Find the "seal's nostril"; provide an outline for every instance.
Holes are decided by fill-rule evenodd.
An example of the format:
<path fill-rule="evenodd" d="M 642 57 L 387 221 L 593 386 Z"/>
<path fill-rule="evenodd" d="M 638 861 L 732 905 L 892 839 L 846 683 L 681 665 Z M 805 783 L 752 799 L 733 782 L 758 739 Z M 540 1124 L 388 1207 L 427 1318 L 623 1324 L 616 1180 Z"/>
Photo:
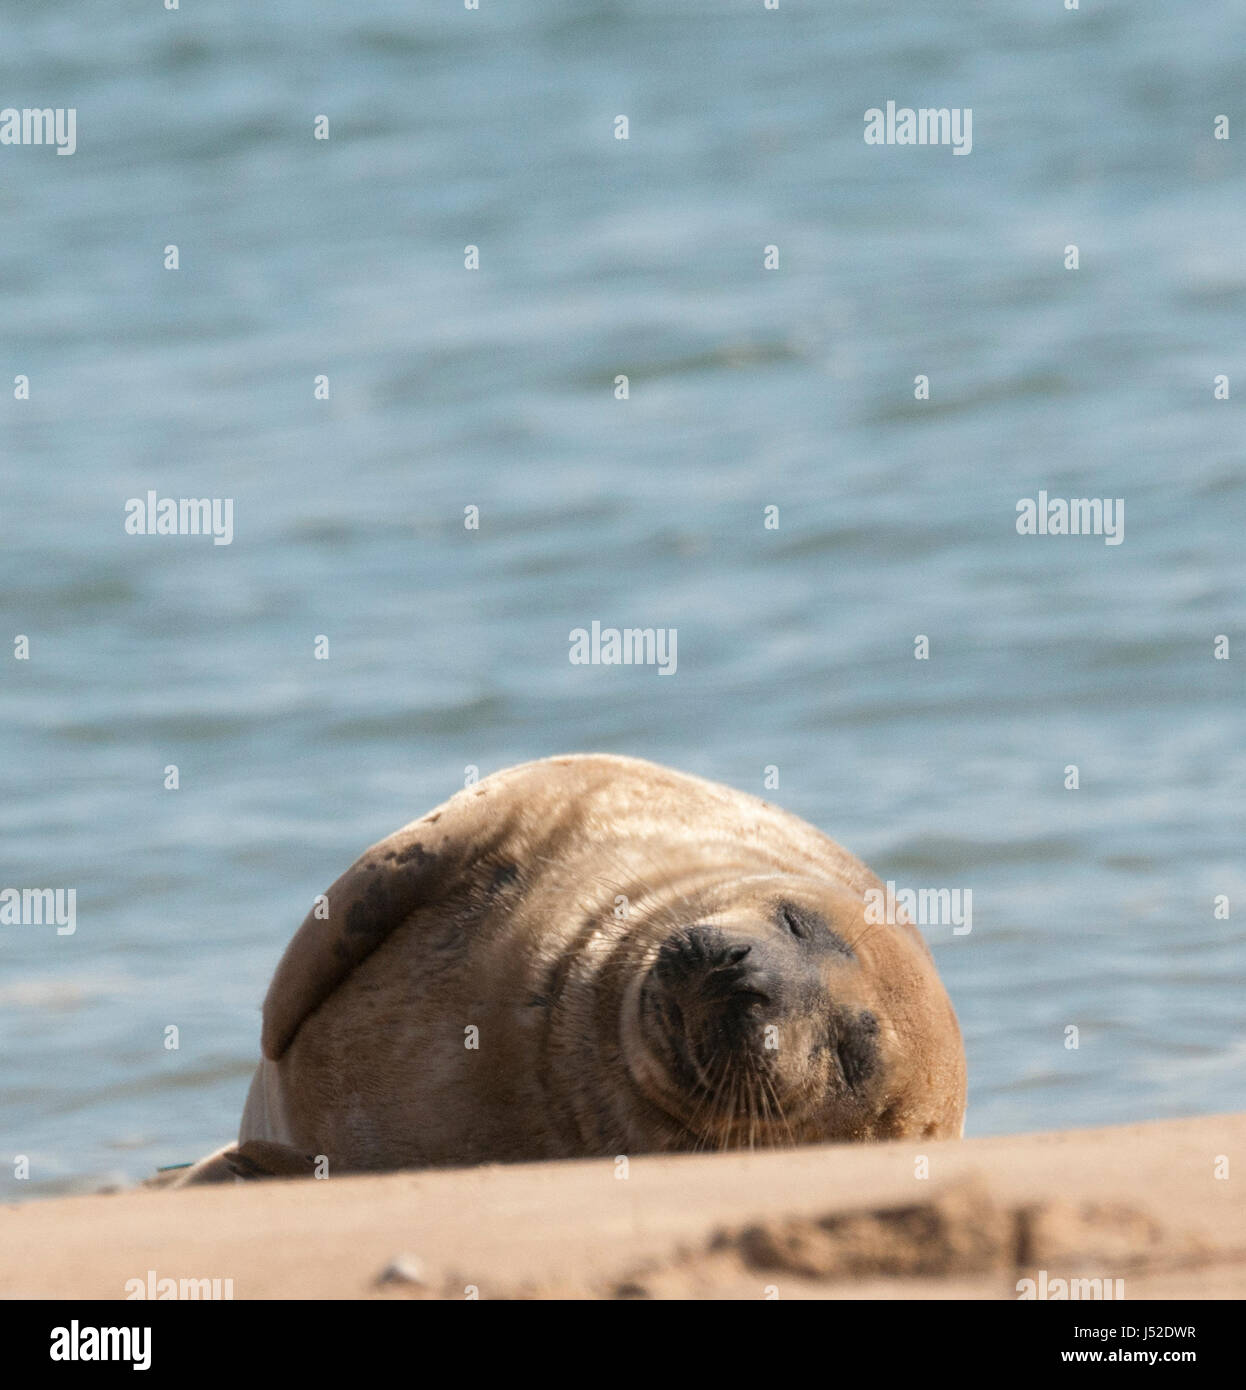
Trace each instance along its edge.
<path fill-rule="evenodd" d="M 689 981 L 700 978 L 720 966 L 730 950 L 722 933 L 718 928 L 699 924 L 690 927 L 671 937 L 661 946 L 654 969 L 660 978 L 675 981 Z"/>
<path fill-rule="evenodd" d="M 727 952 L 724 958 L 724 963 L 728 965 L 735 965 L 749 955 L 752 949 L 751 945 L 741 945 L 732 948 Z"/>
<path fill-rule="evenodd" d="M 697 925 L 687 929 L 682 938 L 684 952 L 691 960 L 699 962 L 708 960 L 712 961 L 721 954 L 724 944 L 722 933 L 716 927 Z"/>

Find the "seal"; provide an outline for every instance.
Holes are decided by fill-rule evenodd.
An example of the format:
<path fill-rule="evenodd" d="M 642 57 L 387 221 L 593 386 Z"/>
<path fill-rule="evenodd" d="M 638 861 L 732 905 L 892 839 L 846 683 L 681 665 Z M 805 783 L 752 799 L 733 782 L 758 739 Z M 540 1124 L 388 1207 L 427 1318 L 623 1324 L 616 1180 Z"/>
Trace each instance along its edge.
<path fill-rule="evenodd" d="M 318 1158 L 335 1172 L 961 1134 L 966 1101 L 966 1067 L 958 1022 L 924 940 L 910 923 L 867 921 L 865 893 L 882 885 L 862 863 L 809 824 L 755 797 L 641 760 L 611 755 L 574 755 L 526 763 L 486 778 L 372 847 L 320 898 L 284 952 L 264 1002 L 261 1061 L 245 1105 L 238 1151 L 204 1161 L 217 1176 L 303 1171 Z"/>

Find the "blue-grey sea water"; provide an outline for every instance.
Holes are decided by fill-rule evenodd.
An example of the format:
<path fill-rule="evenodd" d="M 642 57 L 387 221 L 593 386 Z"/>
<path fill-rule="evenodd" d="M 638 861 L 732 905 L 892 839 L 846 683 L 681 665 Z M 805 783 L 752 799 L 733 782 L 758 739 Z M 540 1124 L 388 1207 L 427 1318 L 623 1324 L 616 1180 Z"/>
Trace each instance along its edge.
<path fill-rule="evenodd" d="M 259 1006 L 276 959 L 313 900 L 362 849 L 483 773 L 560 750 L 631 752 L 766 795 L 817 824 L 899 885 L 972 889 L 973 932 L 928 931 L 967 1040 L 972 1135 L 1241 1109 L 1246 1048 L 1246 708 L 1246 351 L 1246 13 L 1238 3 L 1044 3 L 602 0 L 211 0 L 44 3 L 0 2 L 0 107 L 76 109 L 77 151 L 0 144 L 0 887 L 75 888 L 77 929 L 0 925 L 0 1199 L 134 1179 L 231 1138 L 258 1050 Z M 568 632 L 592 623 L 677 629 L 678 671 L 570 664 Z M 972 151 L 864 143 L 864 112 L 887 104 L 972 109 Z M 147 495 L 234 499 L 233 541 L 126 534 L 125 503 Z M 1018 535 L 1017 501 L 1051 496 L 1125 499 L 1125 538 Z"/>

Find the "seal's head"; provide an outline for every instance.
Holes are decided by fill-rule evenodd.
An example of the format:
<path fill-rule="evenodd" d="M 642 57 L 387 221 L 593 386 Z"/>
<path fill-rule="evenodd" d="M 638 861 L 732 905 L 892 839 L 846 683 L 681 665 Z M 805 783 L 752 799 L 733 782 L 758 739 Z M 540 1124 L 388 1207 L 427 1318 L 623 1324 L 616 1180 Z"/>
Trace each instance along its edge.
<path fill-rule="evenodd" d="M 923 940 L 909 923 L 867 923 L 862 896 L 823 882 L 768 875 L 761 879 L 732 885 L 721 904 L 697 920 L 673 927 L 651 950 L 652 961 L 633 993 L 627 1054 L 633 1078 L 649 1099 L 689 1131 L 693 1147 L 733 1147 L 822 1141 L 956 1136 L 962 1131 L 965 1100 L 965 1067 L 959 1027 Z"/>

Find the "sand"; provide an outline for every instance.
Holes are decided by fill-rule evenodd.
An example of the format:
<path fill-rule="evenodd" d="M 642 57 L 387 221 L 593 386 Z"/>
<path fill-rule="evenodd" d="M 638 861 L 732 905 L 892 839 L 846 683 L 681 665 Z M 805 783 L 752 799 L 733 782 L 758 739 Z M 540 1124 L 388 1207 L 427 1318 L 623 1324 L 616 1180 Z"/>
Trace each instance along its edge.
<path fill-rule="evenodd" d="M 1019 1281 L 1102 1280 L 1126 1297 L 1239 1298 L 1246 1295 L 1246 1114 L 1118 1127 L 935 1143 L 816 1147 L 787 1151 L 603 1160 L 124 1192 L 32 1202 L 0 1210 L 0 1297 L 124 1298 L 129 1280 L 231 1279 L 233 1298 L 1017 1298 Z"/>

